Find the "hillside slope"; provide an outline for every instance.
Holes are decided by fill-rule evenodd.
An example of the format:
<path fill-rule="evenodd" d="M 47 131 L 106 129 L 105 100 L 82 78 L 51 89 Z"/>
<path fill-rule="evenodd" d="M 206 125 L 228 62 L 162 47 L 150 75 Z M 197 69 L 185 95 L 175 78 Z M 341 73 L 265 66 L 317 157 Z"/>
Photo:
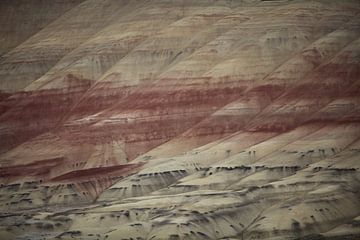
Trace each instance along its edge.
<path fill-rule="evenodd" d="M 282 239 L 360 239 L 360 4 L 357 0 L 334 1 L 259 1 L 124 0 L 44 1 L 2 1 L 0 21 L 13 25 L 1 31 L 0 92 L 0 239 Z M 27 21 L 30 28 L 23 29 Z"/>

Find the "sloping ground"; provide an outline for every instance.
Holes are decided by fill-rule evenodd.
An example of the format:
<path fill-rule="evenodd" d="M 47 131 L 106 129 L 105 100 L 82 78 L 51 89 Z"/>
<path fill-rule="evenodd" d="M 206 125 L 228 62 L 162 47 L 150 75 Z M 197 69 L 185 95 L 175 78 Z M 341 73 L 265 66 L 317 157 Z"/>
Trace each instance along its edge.
<path fill-rule="evenodd" d="M 47 0 L 32 0 L 34 1 L 18 0 L 14 1 L 10 0 L 2 0 L 0 3 L 0 22 L 1 26 L 0 33 L 1 31 L 0 46 L 0 56 L 5 54 L 32 36 L 69 10 L 85 0 L 57 0 L 52 4 L 48 4 Z"/>
<path fill-rule="evenodd" d="M 3 45 L 6 52 L 0 60 L 0 239 L 255 239 L 360 239 L 360 17 L 360 3 L 356 1 L 177 1 L 152 0 L 148 1 L 86 0 L 68 2 L 52 14 L 54 3 L 43 1 L 26 2 L 27 14 L 22 18 L 17 15 L 8 18 L 20 27 L 34 9 L 45 16 L 48 23 L 21 33 L 0 31 L 7 43 L 12 39 L 18 39 L 15 45 Z M 4 2 L 0 13 L 11 15 L 17 5 Z"/>

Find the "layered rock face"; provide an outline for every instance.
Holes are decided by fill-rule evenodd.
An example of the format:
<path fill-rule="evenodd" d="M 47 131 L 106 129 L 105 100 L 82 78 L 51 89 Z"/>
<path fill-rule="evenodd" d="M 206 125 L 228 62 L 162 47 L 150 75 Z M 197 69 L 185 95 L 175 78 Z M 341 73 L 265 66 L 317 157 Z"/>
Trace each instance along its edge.
<path fill-rule="evenodd" d="M 360 234 L 360 4 L 357 0 L 331 1 L 291 1 L 135 0 L 92 0 L 46 1 L 1 1 L 0 20 L 7 27 L 0 30 L 0 239 L 278 239 L 359 239 Z"/>

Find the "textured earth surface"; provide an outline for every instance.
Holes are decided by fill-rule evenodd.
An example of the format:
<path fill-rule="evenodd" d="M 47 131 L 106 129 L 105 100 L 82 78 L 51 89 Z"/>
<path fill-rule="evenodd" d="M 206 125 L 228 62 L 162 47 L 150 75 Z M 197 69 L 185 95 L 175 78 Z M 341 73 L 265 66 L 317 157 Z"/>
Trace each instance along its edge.
<path fill-rule="evenodd" d="M 321 240 L 326 239 L 360 239 L 360 2 L 356 0 L 273 1 L 247 0 L 55 0 L 2 0 L 0 7 L 0 239 L 82 239 L 86 240 L 215 239 Z"/>

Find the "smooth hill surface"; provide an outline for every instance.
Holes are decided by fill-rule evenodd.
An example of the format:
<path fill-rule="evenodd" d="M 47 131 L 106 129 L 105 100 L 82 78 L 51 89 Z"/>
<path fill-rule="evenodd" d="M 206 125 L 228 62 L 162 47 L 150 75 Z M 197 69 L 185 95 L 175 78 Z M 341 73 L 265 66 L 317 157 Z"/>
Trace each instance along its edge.
<path fill-rule="evenodd" d="M 134 0 L 5 1 L 0 4 L 0 65 L 0 239 L 82 239 L 86 240 L 215 239 L 321 240 L 360 239 L 360 2 L 355 0 L 333 1 L 292 1 Z"/>

